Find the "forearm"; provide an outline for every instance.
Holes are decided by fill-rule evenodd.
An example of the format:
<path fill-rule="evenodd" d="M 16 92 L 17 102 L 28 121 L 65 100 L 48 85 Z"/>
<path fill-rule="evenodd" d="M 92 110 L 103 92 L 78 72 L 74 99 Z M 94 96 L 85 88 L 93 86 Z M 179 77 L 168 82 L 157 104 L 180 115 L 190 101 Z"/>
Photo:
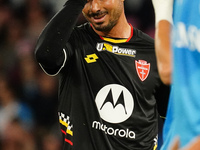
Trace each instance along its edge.
<path fill-rule="evenodd" d="M 74 27 L 81 12 L 84 6 L 85 2 L 85 0 L 68 0 L 62 10 L 57 13 L 49 22 L 44 29 L 39 37 L 36 47 L 35 52 L 37 61 L 47 68 L 53 68 L 57 67 L 62 64 L 65 58 L 64 57 L 64 53 L 63 49 L 65 45 L 69 39 Z"/>
<path fill-rule="evenodd" d="M 170 84 L 171 82 L 172 63 L 171 44 L 170 45 L 171 38 L 170 34 L 171 32 L 171 26 L 172 26 L 169 22 L 165 20 L 162 20 L 158 22 L 155 33 L 155 47 L 157 59 L 158 69 L 161 79 L 165 84 Z"/>
<path fill-rule="evenodd" d="M 153 6 L 154 6 L 155 18 L 155 48 L 157 59 L 158 69 L 160 76 L 161 80 L 166 84 L 170 84 L 171 82 L 171 75 L 172 69 L 171 62 L 172 64 L 171 49 L 171 29 L 173 22 L 172 16 L 173 10 L 173 0 L 152 0 Z"/>

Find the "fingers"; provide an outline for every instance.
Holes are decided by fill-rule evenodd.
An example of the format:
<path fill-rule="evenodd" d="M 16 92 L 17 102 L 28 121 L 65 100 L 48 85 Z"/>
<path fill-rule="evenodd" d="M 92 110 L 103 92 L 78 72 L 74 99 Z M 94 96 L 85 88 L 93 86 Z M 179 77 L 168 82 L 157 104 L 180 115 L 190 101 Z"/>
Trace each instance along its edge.
<path fill-rule="evenodd" d="M 180 143 L 179 138 L 175 138 L 175 140 L 174 140 L 172 145 L 170 149 L 171 150 L 178 150 L 179 148 Z"/>
<path fill-rule="evenodd" d="M 175 138 L 172 144 L 170 149 L 168 150 L 200 150 L 200 136 L 191 141 L 188 145 L 183 148 L 180 149 L 179 146 L 180 146 L 180 142 L 179 138 Z"/>
<path fill-rule="evenodd" d="M 200 150 L 200 136 L 198 137 L 193 140 L 184 148 L 181 150 Z"/>

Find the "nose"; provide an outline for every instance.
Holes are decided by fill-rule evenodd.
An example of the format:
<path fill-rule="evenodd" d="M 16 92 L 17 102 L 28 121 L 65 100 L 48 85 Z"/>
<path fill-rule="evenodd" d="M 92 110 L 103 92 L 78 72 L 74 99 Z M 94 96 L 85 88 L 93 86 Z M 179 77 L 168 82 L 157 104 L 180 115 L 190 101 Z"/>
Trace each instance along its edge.
<path fill-rule="evenodd" d="M 90 3 L 90 9 L 92 12 L 96 12 L 100 10 L 100 5 L 99 0 L 91 0 Z"/>

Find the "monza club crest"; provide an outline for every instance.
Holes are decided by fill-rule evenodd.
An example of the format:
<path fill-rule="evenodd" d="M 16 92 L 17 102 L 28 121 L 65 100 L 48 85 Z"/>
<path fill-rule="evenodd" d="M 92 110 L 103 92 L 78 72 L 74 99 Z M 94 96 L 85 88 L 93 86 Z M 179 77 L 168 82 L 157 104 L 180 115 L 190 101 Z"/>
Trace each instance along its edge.
<path fill-rule="evenodd" d="M 150 63 L 146 63 L 148 62 L 143 60 L 137 60 L 139 61 L 135 60 L 135 64 L 137 72 L 138 75 L 141 80 L 142 81 L 143 81 L 148 77 L 150 69 Z"/>

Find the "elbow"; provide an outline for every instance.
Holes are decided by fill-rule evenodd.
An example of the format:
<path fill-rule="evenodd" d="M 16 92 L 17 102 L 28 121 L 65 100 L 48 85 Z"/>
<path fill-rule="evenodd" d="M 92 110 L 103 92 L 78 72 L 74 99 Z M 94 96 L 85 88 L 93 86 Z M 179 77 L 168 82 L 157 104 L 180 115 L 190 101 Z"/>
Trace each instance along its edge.
<path fill-rule="evenodd" d="M 55 49 L 50 49 L 46 47 L 36 47 L 35 52 L 35 57 L 38 63 L 42 64 L 43 67 L 50 69 L 55 69 L 56 71 L 56 68 L 60 68 L 63 64 L 66 58 L 66 55 L 62 49 L 59 50 L 54 48 Z"/>
<path fill-rule="evenodd" d="M 35 57 L 38 63 L 42 63 L 44 59 L 45 61 L 46 58 L 44 57 L 48 55 L 44 54 L 47 53 L 39 47 L 36 47 L 35 52 Z"/>
<path fill-rule="evenodd" d="M 49 49 L 45 47 L 39 46 L 37 45 L 35 49 L 35 55 L 36 61 L 44 66 L 52 66 L 54 62 L 53 60 L 56 60 L 52 57 L 55 55 L 52 55 Z"/>

